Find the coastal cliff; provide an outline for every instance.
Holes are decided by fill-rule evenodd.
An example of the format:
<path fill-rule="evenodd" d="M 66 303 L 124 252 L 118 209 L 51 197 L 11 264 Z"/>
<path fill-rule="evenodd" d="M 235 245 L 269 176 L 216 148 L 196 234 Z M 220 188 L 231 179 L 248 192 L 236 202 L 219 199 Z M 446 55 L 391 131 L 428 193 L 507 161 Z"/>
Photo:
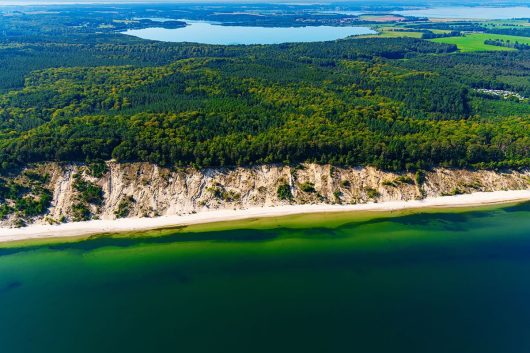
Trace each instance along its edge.
<path fill-rule="evenodd" d="M 146 163 L 122 163 L 108 162 L 94 165 L 74 164 L 62 165 L 55 163 L 33 165 L 11 179 L 3 179 L 4 189 L 19 184 L 21 190 L 26 190 L 25 196 L 18 196 L 18 200 L 27 200 L 25 204 L 38 203 L 41 198 L 46 197 L 45 209 L 39 214 L 17 210 L 21 201 L 4 198 L 2 206 L 12 212 L 4 212 L 1 227 L 23 226 L 30 223 L 52 224 L 93 219 L 110 219 L 132 217 L 153 217 L 165 215 L 184 215 L 214 209 L 241 209 L 292 204 L 360 204 L 374 202 L 415 200 L 430 197 L 486 191 L 515 190 L 528 189 L 530 185 L 530 172 L 510 171 L 506 172 L 459 170 L 439 168 L 434 170 L 399 174 L 381 171 L 370 167 L 360 168 L 341 168 L 328 165 L 302 164 L 295 166 L 267 165 L 243 168 L 193 169 L 169 169 Z"/>

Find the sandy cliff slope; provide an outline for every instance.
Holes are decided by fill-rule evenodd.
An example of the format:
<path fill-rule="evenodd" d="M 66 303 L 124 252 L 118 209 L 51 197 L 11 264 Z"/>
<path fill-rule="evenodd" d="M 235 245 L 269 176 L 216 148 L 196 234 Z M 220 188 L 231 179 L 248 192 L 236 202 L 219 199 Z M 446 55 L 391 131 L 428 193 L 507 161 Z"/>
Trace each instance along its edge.
<path fill-rule="evenodd" d="M 47 186 L 52 192 L 53 196 L 49 213 L 31 220 L 42 224 L 73 220 L 73 206 L 79 201 L 79 191 L 74 188 L 75 176 L 102 188 L 103 196 L 100 204 L 87 204 L 92 219 L 113 219 L 117 217 L 150 217 L 166 215 L 187 214 L 216 209 L 240 209 L 291 204 L 360 204 L 369 202 L 402 201 L 431 197 L 483 191 L 520 190 L 529 188 L 530 172 L 508 172 L 453 170 L 440 168 L 420 174 L 410 173 L 398 174 L 380 171 L 373 168 L 340 168 L 327 165 L 306 164 L 295 167 L 270 165 L 242 168 L 197 170 L 193 169 L 173 170 L 146 163 L 123 164 L 108 162 L 106 172 L 98 178 L 91 176 L 85 165 L 62 165 L 51 163 L 31 167 L 40 173 L 49 175 Z M 278 186 L 287 184 L 293 198 L 281 200 L 278 195 Z M 6 228 L 13 224 L 13 217 L 9 217 L 1 222 Z"/>

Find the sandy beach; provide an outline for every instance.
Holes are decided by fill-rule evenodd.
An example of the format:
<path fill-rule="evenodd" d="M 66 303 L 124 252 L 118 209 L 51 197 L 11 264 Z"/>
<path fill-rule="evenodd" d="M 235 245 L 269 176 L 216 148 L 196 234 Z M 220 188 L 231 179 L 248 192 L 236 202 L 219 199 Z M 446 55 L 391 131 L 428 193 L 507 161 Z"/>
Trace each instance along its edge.
<path fill-rule="evenodd" d="M 225 221 L 242 220 L 242 219 L 284 216 L 297 214 L 335 212 L 372 211 L 387 211 L 431 207 L 467 207 L 501 203 L 520 202 L 530 200 L 530 190 L 483 192 L 461 195 L 427 198 L 422 200 L 398 201 L 349 205 L 331 205 L 327 204 L 309 205 L 288 205 L 273 207 L 254 208 L 235 210 L 214 210 L 185 215 L 174 215 L 151 218 L 126 218 L 114 220 L 95 220 L 83 222 L 76 222 L 57 225 L 32 225 L 22 228 L 0 228 L 0 242 L 7 242 L 23 240 L 81 236 L 85 236 L 104 233 L 113 233 L 131 231 L 143 231 L 153 229 L 176 226 Z"/>

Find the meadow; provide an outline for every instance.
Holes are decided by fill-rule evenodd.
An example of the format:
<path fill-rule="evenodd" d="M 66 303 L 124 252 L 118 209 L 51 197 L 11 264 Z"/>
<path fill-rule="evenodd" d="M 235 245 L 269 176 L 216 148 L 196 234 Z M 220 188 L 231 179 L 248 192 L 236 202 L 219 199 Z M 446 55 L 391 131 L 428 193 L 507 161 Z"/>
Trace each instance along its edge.
<path fill-rule="evenodd" d="M 450 44 L 455 44 L 461 52 L 491 51 L 513 51 L 517 49 L 505 47 L 490 45 L 483 43 L 487 40 L 500 40 L 530 44 L 530 38 L 528 37 L 503 35 L 486 33 L 473 33 L 471 34 L 467 34 L 463 36 L 455 37 L 437 38 L 432 40 L 432 42 Z"/>

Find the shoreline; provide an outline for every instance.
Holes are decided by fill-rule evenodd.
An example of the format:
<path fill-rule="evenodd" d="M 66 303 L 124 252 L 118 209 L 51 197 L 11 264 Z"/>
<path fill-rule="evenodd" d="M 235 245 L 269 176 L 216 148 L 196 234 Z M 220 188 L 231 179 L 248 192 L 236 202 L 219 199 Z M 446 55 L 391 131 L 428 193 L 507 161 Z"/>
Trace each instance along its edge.
<path fill-rule="evenodd" d="M 253 218 L 265 218 L 316 213 L 330 213 L 364 211 L 371 211 L 378 212 L 428 208 L 454 208 L 480 206 L 496 204 L 530 201 L 530 189 L 522 190 L 483 192 L 451 196 L 432 197 L 420 200 L 400 201 L 346 205 L 319 204 L 303 205 L 288 205 L 232 210 L 211 210 L 185 215 L 173 215 L 150 218 L 124 218 L 113 220 L 95 220 L 54 225 L 32 225 L 22 228 L 0 228 L 0 243 L 30 240 L 36 240 L 75 237 L 86 237 L 98 234 L 155 230 L 172 227 L 242 220 Z"/>

